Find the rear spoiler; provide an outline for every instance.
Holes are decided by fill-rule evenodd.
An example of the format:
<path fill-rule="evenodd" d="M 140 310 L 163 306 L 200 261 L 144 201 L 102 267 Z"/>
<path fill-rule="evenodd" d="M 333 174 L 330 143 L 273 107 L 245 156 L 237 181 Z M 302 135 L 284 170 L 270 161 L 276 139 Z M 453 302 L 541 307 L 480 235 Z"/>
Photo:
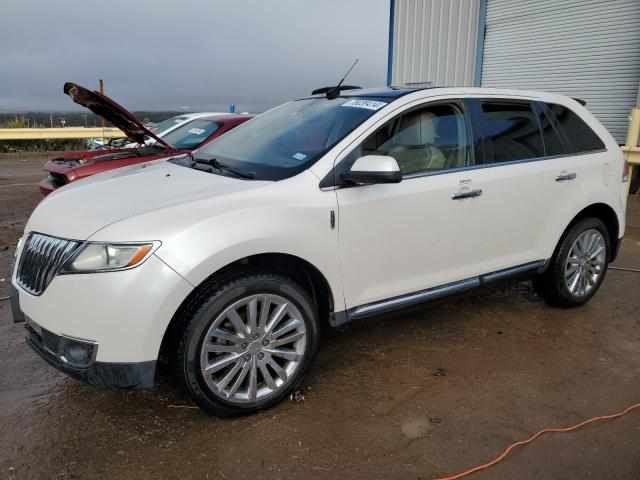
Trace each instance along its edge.
<path fill-rule="evenodd" d="M 582 106 L 586 106 L 587 103 L 586 100 L 580 98 L 572 97 L 572 99 L 576 101 L 582 105 Z"/>

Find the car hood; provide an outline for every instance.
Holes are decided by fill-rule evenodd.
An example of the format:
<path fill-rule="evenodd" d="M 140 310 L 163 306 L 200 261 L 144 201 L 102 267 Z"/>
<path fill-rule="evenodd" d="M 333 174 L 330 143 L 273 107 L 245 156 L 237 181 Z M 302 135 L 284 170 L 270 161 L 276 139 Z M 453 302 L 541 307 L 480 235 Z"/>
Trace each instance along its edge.
<path fill-rule="evenodd" d="M 161 158 L 171 157 L 185 152 L 181 150 L 171 152 L 167 152 L 159 148 L 147 147 L 140 147 L 138 148 L 129 148 L 80 152 L 80 154 L 60 156 L 50 160 L 44 165 L 43 170 L 48 172 L 65 174 L 70 168 L 79 168 L 97 163 L 121 160 L 130 160 L 134 163 L 140 163 Z M 106 164 L 105 170 L 113 168 Z"/>
<path fill-rule="evenodd" d="M 171 163 L 163 159 L 119 169 L 92 176 L 65 186 L 48 195 L 36 208 L 29 219 L 25 231 L 29 232 L 33 231 L 64 238 L 79 240 L 85 240 L 101 229 L 117 221 L 161 209 L 204 199 L 210 199 L 262 186 L 272 182 L 243 180 L 204 172 Z"/>
<path fill-rule="evenodd" d="M 87 164 L 97 160 L 102 160 L 114 158 L 121 158 L 129 156 L 135 156 L 137 148 L 124 148 L 122 149 L 104 149 L 78 152 L 74 152 L 70 154 L 62 154 L 48 161 L 43 168 L 46 171 L 57 171 L 54 166 L 63 166 L 67 168 L 71 166 L 77 166 Z M 55 170 L 50 170 L 52 166 Z"/>
<path fill-rule="evenodd" d="M 74 102 L 87 108 L 97 115 L 103 118 L 121 130 L 131 139 L 139 144 L 144 144 L 145 137 L 151 137 L 170 150 L 176 150 L 171 146 L 146 128 L 140 120 L 120 105 L 108 97 L 96 91 L 91 91 L 79 85 L 67 81 L 64 86 L 64 93 L 70 96 Z"/>

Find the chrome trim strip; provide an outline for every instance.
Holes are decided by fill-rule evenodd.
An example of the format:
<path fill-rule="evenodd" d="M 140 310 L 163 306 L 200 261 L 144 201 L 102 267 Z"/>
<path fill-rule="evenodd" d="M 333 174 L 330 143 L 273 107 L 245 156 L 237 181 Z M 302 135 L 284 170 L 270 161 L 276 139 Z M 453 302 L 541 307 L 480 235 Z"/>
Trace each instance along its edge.
<path fill-rule="evenodd" d="M 420 172 L 409 174 L 403 175 L 403 180 L 441 175 L 445 174 L 461 172 L 474 170 L 481 169 L 487 166 L 483 164 L 474 164 L 472 165 L 444 169 L 427 172 Z"/>
<path fill-rule="evenodd" d="M 433 300 L 464 291 L 475 288 L 487 283 L 522 273 L 535 270 L 539 270 L 543 268 L 546 262 L 545 260 L 539 260 L 483 275 L 408 294 L 381 301 L 363 305 L 347 310 L 349 321 L 388 311 L 397 309 L 431 300 Z"/>
<path fill-rule="evenodd" d="M 530 270 L 536 270 L 542 268 L 546 262 L 543 259 L 538 261 L 530 262 L 519 266 L 513 267 L 483 275 L 480 278 L 483 283 L 497 280 L 521 273 L 526 272 Z"/>
<path fill-rule="evenodd" d="M 487 163 L 483 166 L 487 168 L 492 168 L 501 166 L 514 165 L 523 163 L 527 163 L 550 160 L 556 159 L 560 159 L 568 157 L 587 155 L 607 152 L 609 150 L 606 148 L 602 149 L 598 149 L 586 151 L 575 153 L 567 153 L 549 156 L 537 157 L 530 158 L 526 159 L 516 160 L 501 162 L 497 162 Z"/>
<path fill-rule="evenodd" d="M 390 309 L 395 309 L 429 300 L 440 298 L 451 294 L 479 286 L 480 282 L 479 276 L 469 279 L 460 281 L 402 296 L 379 302 L 363 305 L 352 310 L 349 315 L 351 319 L 360 318 L 378 312 Z"/>
<path fill-rule="evenodd" d="M 493 168 L 512 165 L 557 159 L 569 157 L 578 156 L 601 153 L 606 153 L 608 148 L 600 149 L 574 153 L 568 153 L 550 156 L 537 157 L 526 159 L 502 162 L 484 163 L 477 163 L 477 164 L 439 170 L 428 172 L 420 172 L 403 175 L 403 181 L 412 179 L 469 171 L 487 168 Z M 352 188 L 353 186 L 345 186 L 335 185 L 330 187 L 322 187 L 321 190 L 326 191 L 336 190 L 344 188 Z"/>

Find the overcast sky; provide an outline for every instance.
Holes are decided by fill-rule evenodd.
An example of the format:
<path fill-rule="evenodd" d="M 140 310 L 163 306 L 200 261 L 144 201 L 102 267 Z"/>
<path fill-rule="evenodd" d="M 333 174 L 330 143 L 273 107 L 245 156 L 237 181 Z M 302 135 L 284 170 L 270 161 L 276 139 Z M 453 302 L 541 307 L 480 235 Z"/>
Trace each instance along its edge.
<path fill-rule="evenodd" d="M 389 0 L 181 0 L 177 1 L 139 0 L 21 0 L 3 2 L 0 18 L 0 110 L 74 110 L 75 105 L 62 91 L 63 82 L 72 81 L 97 90 L 99 77 L 105 80 L 105 93 L 132 110 L 176 110 L 186 105 L 192 110 L 226 110 L 229 103 L 235 103 L 239 111 L 259 111 L 310 92 L 314 88 L 336 83 L 357 56 L 360 60 L 347 82 L 364 86 L 380 86 L 386 83 Z"/>

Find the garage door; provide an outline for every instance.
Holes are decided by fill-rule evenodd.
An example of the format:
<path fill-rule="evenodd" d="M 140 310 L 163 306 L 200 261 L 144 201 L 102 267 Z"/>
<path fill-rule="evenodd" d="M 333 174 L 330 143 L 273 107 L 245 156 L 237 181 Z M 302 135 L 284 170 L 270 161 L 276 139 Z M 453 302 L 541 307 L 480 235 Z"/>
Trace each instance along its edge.
<path fill-rule="evenodd" d="M 585 99 L 588 107 L 611 132 L 621 144 L 625 141 L 629 110 L 636 104 L 640 82 L 640 0 L 531 0 L 527 1 L 499 0 L 487 0 L 486 30 L 481 82 L 483 86 L 520 88 L 550 91 Z"/>

